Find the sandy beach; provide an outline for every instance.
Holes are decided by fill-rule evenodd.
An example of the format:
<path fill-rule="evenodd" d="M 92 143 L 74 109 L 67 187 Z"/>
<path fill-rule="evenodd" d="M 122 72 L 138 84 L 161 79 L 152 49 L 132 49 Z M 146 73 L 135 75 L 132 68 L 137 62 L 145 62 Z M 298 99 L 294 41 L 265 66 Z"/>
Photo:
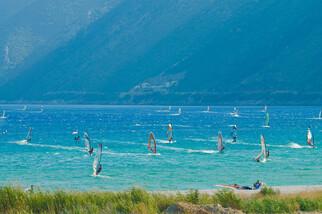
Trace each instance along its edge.
<path fill-rule="evenodd" d="M 293 186 L 270 186 L 273 190 L 285 195 L 290 194 L 296 194 L 305 192 L 322 191 L 322 185 L 295 185 Z M 210 189 L 198 190 L 200 193 L 212 195 L 223 189 L 226 189 L 233 190 L 235 194 L 241 195 L 252 195 L 257 193 L 261 191 L 259 190 L 239 190 L 228 188 L 215 187 L 214 189 Z M 180 193 L 184 194 L 189 193 L 189 190 L 182 190 L 180 191 L 152 191 L 155 192 L 165 194 L 175 194 Z"/>

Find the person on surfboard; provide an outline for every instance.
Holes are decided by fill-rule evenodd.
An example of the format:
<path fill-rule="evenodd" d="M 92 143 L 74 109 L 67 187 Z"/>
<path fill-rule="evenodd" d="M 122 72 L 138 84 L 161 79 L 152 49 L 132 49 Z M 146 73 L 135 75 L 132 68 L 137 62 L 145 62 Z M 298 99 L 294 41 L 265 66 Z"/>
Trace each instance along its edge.
<path fill-rule="evenodd" d="M 173 127 L 171 123 L 169 123 L 168 126 L 167 132 L 167 136 L 169 143 L 173 142 Z"/>

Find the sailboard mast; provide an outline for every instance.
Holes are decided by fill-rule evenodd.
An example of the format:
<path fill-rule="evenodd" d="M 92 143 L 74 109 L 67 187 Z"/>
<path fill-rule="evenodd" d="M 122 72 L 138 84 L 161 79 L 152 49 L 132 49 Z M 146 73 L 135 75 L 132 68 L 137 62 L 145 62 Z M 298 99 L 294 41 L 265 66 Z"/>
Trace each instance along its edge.
<path fill-rule="evenodd" d="M 32 139 L 32 128 L 30 127 L 27 135 L 25 139 L 28 143 L 30 143 Z"/>

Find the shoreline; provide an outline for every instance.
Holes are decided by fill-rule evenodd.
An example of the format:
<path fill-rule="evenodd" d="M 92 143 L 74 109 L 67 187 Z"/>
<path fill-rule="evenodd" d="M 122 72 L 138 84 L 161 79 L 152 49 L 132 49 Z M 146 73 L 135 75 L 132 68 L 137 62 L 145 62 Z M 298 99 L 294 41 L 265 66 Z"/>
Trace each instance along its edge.
<path fill-rule="evenodd" d="M 291 185 L 289 186 L 266 186 L 271 188 L 275 191 L 283 195 L 293 194 L 297 194 L 307 192 L 311 192 L 322 191 L 322 185 Z M 239 195 L 252 195 L 256 194 L 260 192 L 260 188 L 259 190 L 239 190 L 230 188 L 226 188 L 216 187 L 218 188 L 210 189 L 190 189 L 193 190 L 198 190 L 198 193 L 211 195 L 219 192 L 219 191 L 224 189 L 231 190 L 236 194 Z M 169 195 L 174 195 L 178 193 L 183 194 L 187 194 L 191 191 L 189 190 L 180 190 L 176 191 L 168 190 L 163 190 L 159 191 L 148 191 L 151 193 L 159 193 Z"/>

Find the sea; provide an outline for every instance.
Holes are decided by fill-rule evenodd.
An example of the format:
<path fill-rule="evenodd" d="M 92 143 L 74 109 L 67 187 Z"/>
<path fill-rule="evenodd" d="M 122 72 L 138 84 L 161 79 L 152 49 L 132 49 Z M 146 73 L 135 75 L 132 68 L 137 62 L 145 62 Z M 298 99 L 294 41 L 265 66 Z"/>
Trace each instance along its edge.
<path fill-rule="evenodd" d="M 219 184 L 229 184 L 252 185 L 257 179 L 271 186 L 298 185 L 315 185 L 322 184 L 322 120 L 318 118 L 321 107 L 285 106 L 267 106 L 270 117 L 270 127 L 264 127 L 265 113 L 262 106 L 237 106 L 239 113 L 238 117 L 231 116 L 234 106 L 211 106 L 209 112 L 207 106 L 170 106 L 136 106 L 71 105 L 0 105 L 0 117 L 5 110 L 5 117 L 0 119 L 0 186 L 13 185 L 25 188 L 33 185 L 41 189 L 50 191 L 61 190 L 88 191 L 116 191 L 127 190 L 133 187 L 140 187 L 152 191 L 167 190 L 214 189 Z M 102 171 L 98 176 L 93 176 L 93 162 L 97 153 L 97 147 L 99 143 L 103 144 L 103 152 L 101 157 Z M 270 155 L 266 162 L 257 162 L 253 159 L 261 152 L 260 137 L 263 133 Z M 146 148 L 150 131 L 154 133 L 157 143 L 157 154 L 152 153 Z M 95 152 L 90 156 L 84 145 L 83 136 L 84 131 L 89 134 Z M 217 138 L 219 130 L 222 132 L 225 149 L 220 154 L 217 150 Z M 309 126 L 314 136 L 315 149 L 307 145 L 306 137 Z M 167 141 L 167 127 L 170 122 L 173 127 L 173 143 Z M 232 143 L 231 134 L 233 125 L 237 125 L 237 143 Z M 30 127 L 32 127 L 32 139 L 29 144 L 24 141 Z M 79 131 L 80 141 L 75 141 L 72 132 Z"/>

